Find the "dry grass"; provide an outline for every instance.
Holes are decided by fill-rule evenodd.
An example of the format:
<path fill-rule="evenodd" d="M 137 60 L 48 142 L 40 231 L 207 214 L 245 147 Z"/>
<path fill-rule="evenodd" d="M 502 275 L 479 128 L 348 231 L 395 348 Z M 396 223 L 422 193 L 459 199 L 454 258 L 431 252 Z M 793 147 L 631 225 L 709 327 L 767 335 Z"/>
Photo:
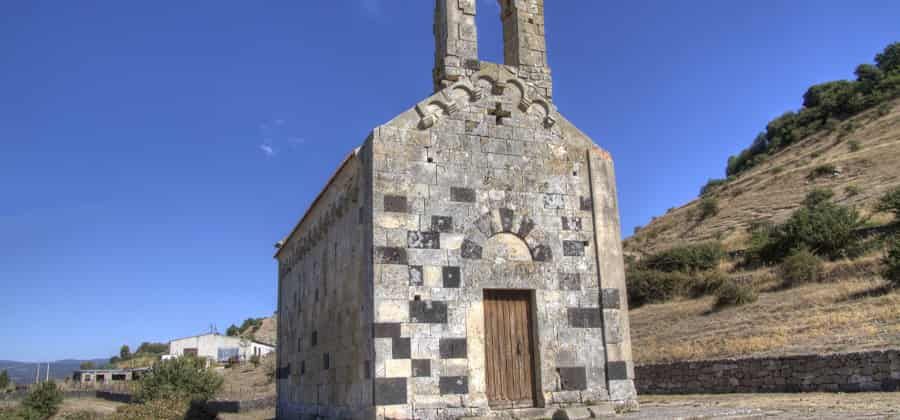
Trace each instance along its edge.
<path fill-rule="evenodd" d="M 810 284 L 788 290 L 762 293 L 758 301 L 749 305 L 710 312 L 713 301 L 711 297 L 644 306 L 631 311 L 631 328 L 635 360 L 639 364 L 673 361 L 734 357 L 786 355 L 856 351 L 900 346 L 900 292 L 883 293 L 885 283 L 881 280 L 855 278 L 839 282 Z M 761 275 L 758 287 L 775 281 L 769 276 Z"/>

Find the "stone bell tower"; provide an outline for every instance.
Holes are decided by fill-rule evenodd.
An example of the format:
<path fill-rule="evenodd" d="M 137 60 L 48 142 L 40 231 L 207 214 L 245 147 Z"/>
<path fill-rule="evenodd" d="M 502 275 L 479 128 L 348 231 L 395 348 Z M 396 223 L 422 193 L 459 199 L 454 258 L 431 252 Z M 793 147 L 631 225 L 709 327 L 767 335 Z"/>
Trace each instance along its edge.
<path fill-rule="evenodd" d="M 499 0 L 503 30 L 504 54 L 504 65 L 518 69 L 518 76 L 538 87 L 541 94 L 548 98 L 552 98 L 552 83 L 551 72 L 547 62 L 546 40 L 544 28 L 544 0 Z M 464 76 L 469 76 L 480 69 L 478 54 L 478 37 L 476 23 L 476 0 L 436 0 L 434 32 L 436 45 L 435 52 L 434 84 L 436 92 Z"/>

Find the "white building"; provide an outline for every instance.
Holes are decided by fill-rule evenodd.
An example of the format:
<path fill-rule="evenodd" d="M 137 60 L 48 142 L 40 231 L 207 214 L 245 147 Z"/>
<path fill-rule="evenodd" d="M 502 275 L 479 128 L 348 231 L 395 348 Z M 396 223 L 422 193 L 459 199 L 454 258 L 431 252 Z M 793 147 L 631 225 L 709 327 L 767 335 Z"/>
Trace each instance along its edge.
<path fill-rule="evenodd" d="M 253 356 L 262 356 L 274 351 L 275 347 L 267 344 L 261 343 L 244 338 L 227 336 L 216 334 L 206 334 L 171 340 L 169 344 L 169 355 L 173 357 L 192 355 L 221 362 L 225 362 L 231 359 L 237 359 L 241 361 L 247 361 Z"/>

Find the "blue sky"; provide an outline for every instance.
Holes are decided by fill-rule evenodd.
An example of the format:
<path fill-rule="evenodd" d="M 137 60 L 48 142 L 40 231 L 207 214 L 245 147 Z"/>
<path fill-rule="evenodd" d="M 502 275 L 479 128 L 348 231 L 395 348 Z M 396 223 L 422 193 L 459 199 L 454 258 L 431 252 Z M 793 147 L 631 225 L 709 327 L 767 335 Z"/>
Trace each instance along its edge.
<path fill-rule="evenodd" d="M 222 330 L 246 317 L 270 315 L 275 308 L 276 274 L 272 244 L 289 231 L 345 154 L 363 140 L 371 128 L 392 118 L 430 93 L 433 50 L 431 0 L 403 0 L 123 2 L 115 1 L 43 2 L 0 1 L 0 278 L 3 314 L 0 323 L 0 359 L 29 360 L 107 357 L 121 346 L 196 334 L 215 324 Z M 615 156 L 624 232 L 693 198 L 707 178 L 722 176 L 726 158 L 746 146 L 769 119 L 797 106 L 807 85 L 851 76 L 855 65 L 869 61 L 888 43 L 900 40 L 900 3 L 893 1 L 553 1 L 546 7 L 549 56 L 555 79 L 555 99 L 561 112 Z M 498 8 L 490 1 L 480 0 L 481 58 L 502 62 Z"/>

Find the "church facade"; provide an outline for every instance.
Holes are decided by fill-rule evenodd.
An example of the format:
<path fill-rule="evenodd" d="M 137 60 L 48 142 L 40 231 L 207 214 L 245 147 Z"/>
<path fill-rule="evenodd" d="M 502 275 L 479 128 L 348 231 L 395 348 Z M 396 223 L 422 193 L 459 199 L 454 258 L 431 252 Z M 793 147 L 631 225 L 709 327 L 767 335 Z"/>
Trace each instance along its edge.
<path fill-rule="evenodd" d="M 292 232 L 278 244 L 278 328 L 277 371 L 278 418 L 358 418 L 429 419 L 480 416 L 502 410 L 589 407 L 635 406 L 636 400 L 615 179 L 611 157 L 561 115 L 554 104 L 544 33 L 543 0 L 500 0 L 504 34 L 504 65 L 478 60 L 475 0 L 436 0 L 434 93 L 388 123 L 374 129 L 360 147 L 349 154 Z"/>

